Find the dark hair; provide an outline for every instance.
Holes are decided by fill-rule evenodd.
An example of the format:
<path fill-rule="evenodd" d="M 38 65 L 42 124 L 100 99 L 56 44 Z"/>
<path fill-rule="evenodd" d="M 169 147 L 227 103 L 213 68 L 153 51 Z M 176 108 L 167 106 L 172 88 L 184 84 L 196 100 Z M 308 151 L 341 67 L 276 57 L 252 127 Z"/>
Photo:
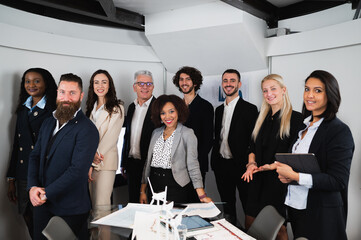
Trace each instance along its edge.
<path fill-rule="evenodd" d="M 192 81 L 194 86 L 195 92 L 199 90 L 201 85 L 203 81 L 203 78 L 201 73 L 198 69 L 191 67 L 187 66 L 183 66 L 185 67 L 180 68 L 177 72 L 173 78 L 173 81 L 174 85 L 178 87 L 179 91 L 183 92 L 182 91 L 179 85 L 179 79 L 181 74 L 183 73 L 189 75 Z"/>
<path fill-rule="evenodd" d="M 80 87 L 81 92 L 83 92 L 83 88 L 82 79 L 78 76 L 74 74 L 70 73 L 65 74 L 61 75 L 59 83 L 59 86 L 62 81 L 70 82 L 74 82 L 78 83 L 79 89 Z"/>
<path fill-rule="evenodd" d="M 95 92 L 94 91 L 94 79 L 96 75 L 101 74 L 105 74 L 109 81 L 109 89 L 106 95 L 105 96 L 105 110 L 109 113 L 110 117 L 112 113 L 120 111 L 120 107 L 121 101 L 117 99 L 116 92 L 113 80 L 110 74 L 105 70 L 100 69 L 95 72 L 91 75 L 90 82 L 88 91 L 88 95 L 86 103 L 86 116 L 89 117 L 93 109 L 94 105 L 98 98 Z"/>
<path fill-rule="evenodd" d="M 238 81 L 242 80 L 241 79 L 240 73 L 236 70 L 234 69 L 228 69 L 224 71 L 222 75 L 222 79 L 225 73 L 235 73 L 238 77 Z"/>
<path fill-rule="evenodd" d="M 151 112 L 151 118 L 153 122 L 156 127 L 160 127 L 162 124 L 160 117 L 160 114 L 165 104 L 169 102 L 173 104 L 174 105 L 178 115 L 178 122 L 185 123 L 188 117 L 189 113 L 188 107 L 187 106 L 183 100 L 179 97 L 175 95 L 161 95 L 153 102 Z"/>
<path fill-rule="evenodd" d="M 318 70 L 314 71 L 306 78 L 305 83 L 311 78 L 316 78 L 320 80 L 325 86 L 325 91 L 327 98 L 327 106 L 325 111 L 317 117 L 323 118 L 326 120 L 330 120 L 336 117 L 336 112 L 337 114 L 341 101 L 341 97 L 338 83 L 335 77 L 330 73 L 326 71 L 321 70 Z M 305 118 L 312 114 L 311 112 L 307 110 L 305 104 L 303 103 L 302 111 L 303 115 Z"/>
<path fill-rule="evenodd" d="M 42 77 L 45 83 L 45 91 L 44 95 L 46 95 L 47 103 L 49 107 L 49 109 L 54 109 L 56 108 L 57 86 L 55 81 L 52 75 L 48 70 L 41 68 L 31 68 L 27 70 L 23 73 L 20 89 L 19 100 L 16 112 L 19 112 L 22 108 L 23 105 L 26 100 L 30 95 L 27 92 L 24 85 L 25 85 L 25 78 L 26 74 L 30 72 L 34 72 L 40 74 Z"/>

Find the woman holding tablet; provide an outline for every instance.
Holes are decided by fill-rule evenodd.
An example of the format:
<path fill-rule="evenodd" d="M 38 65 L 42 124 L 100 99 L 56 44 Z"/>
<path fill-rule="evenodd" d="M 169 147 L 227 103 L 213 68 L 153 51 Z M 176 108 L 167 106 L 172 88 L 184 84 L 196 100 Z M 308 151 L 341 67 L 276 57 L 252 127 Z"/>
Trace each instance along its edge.
<path fill-rule="evenodd" d="M 285 164 L 276 163 L 280 181 L 287 184 L 295 180 L 299 185 L 288 185 L 288 192 L 286 196 L 285 203 L 288 207 L 288 213 L 295 239 L 296 237 L 305 237 L 310 240 L 315 239 L 347 239 L 346 232 L 347 206 L 347 193 L 351 162 L 354 149 L 354 143 L 352 135 L 348 126 L 336 117 L 341 100 L 338 83 L 334 76 L 326 71 L 316 70 L 306 79 L 304 91 L 304 97 L 303 114 L 305 118 L 304 123 L 306 127 L 298 133 L 298 140 L 293 144 L 292 153 L 314 153 L 320 166 L 321 172 L 312 174 L 295 172 L 291 167 Z"/>
<path fill-rule="evenodd" d="M 286 211 L 284 203 L 284 196 L 286 192 L 286 186 L 278 180 L 278 175 L 275 171 L 276 167 L 274 163 L 275 159 L 275 153 L 288 152 L 292 141 L 297 135 L 302 126 L 302 116 L 300 112 L 293 111 L 286 87 L 281 76 L 276 74 L 270 74 L 263 79 L 261 83 L 261 87 L 263 94 L 263 103 L 252 134 L 252 141 L 250 147 L 249 160 L 247 166 L 247 170 L 242 177 L 245 181 L 250 182 L 246 211 L 246 228 L 249 228 L 257 215 L 265 206 L 270 205 L 276 208 L 280 214 L 286 217 Z M 287 239 L 287 231 L 285 226 L 281 226 L 277 239 Z"/>

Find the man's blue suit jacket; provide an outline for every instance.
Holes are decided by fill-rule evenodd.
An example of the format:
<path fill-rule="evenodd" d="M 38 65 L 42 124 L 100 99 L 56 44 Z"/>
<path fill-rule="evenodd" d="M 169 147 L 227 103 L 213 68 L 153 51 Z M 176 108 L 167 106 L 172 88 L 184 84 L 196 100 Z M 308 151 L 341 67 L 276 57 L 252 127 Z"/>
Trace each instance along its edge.
<path fill-rule="evenodd" d="M 90 210 L 91 206 L 88 188 L 88 172 L 94 157 L 99 141 L 99 134 L 97 129 L 93 123 L 80 110 L 75 117 L 66 124 L 58 133 L 49 151 L 48 156 L 46 156 L 47 146 L 52 136 L 56 124 L 56 120 L 53 116 L 45 120 L 41 128 L 35 148 L 31 154 L 29 159 L 28 178 L 28 189 L 34 186 L 45 188 L 47 199 L 45 204 L 53 214 L 62 216 L 83 214 Z"/>

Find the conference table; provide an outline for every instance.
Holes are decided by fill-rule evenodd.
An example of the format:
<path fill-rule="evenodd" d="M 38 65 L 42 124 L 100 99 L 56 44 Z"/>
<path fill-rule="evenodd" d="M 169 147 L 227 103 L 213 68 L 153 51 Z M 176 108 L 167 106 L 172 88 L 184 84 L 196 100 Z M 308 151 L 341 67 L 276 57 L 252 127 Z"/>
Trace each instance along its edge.
<path fill-rule="evenodd" d="M 107 225 L 102 225 L 91 223 L 97 220 L 121 209 L 127 206 L 123 205 L 109 205 L 99 206 L 91 212 L 91 216 L 89 224 L 90 240 L 96 240 L 100 239 L 105 240 L 126 240 L 131 239 L 133 229 L 130 228 L 109 226 Z M 215 217 L 209 219 L 210 221 L 219 220 L 224 218 L 223 211 L 223 204 L 215 204 L 217 208 L 222 212 Z M 237 228 L 237 230 L 243 234 L 242 236 L 248 236 L 250 240 L 252 238 L 247 235 L 243 232 Z M 229 227 L 225 227 L 232 235 L 236 235 L 231 231 L 229 229 Z M 186 238 L 190 240 L 194 240 L 197 238 L 190 237 Z M 236 228 L 228 222 L 231 228 L 236 229 Z M 235 237 L 234 239 L 242 239 L 244 238 Z M 223 224 L 218 223 L 221 225 Z M 224 221 L 226 220 L 221 220 Z"/>

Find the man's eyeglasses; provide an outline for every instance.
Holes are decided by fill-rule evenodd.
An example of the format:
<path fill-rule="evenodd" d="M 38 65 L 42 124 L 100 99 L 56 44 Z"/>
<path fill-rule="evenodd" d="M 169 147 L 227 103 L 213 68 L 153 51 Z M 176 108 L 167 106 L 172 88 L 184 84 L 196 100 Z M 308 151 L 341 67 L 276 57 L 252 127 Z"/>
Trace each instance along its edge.
<path fill-rule="evenodd" d="M 153 82 L 135 82 L 134 85 L 136 85 L 136 84 L 140 87 L 145 87 L 143 86 L 149 87 L 153 86 Z"/>

